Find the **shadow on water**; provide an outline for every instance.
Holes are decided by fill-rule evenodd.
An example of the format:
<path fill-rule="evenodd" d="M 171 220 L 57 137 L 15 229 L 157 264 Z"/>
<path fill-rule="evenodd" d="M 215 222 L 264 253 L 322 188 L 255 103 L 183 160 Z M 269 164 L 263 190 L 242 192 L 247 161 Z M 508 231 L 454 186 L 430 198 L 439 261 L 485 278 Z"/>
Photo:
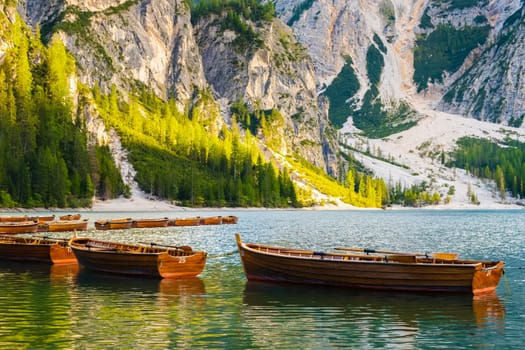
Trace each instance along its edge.
<path fill-rule="evenodd" d="M 71 280 L 75 278 L 79 270 L 79 266 L 76 264 L 61 264 L 57 265 L 33 262 L 5 261 L 0 259 L 0 276 L 4 275 L 16 276 L 24 276 L 36 280 L 43 280 L 48 279 L 52 282 L 57 282 Z"/>
<path fill-rule="evenodd" d="M 329 344 L 334 347 L 344 347 L 351 343 L 354 348 L 398 348 L 409 349 L 434 347 L 437 338 L 454 348 L 459 349 L 468 348 L 468 344 L 479 342 L 488 333 L 496 334 L 504 328 L 506 311 L 503 304 L 495 293 L 476 298 L 471 295 L 447 294 L 393 293 L 381 291 L 374 291 L 260 282 L 246 282 L 243 294 L 243 308 L 242 313 L 246 334 L 252 345 L 264 348 L 270 346 L 267 339 L 272 338 L 272 346 L 279 348 L 288 348 L 301 341 L 304 348 L 322 348 Z"/>
<path fill-rule="evenodd" d="M 387 317 L 410 323 L 415 320 L 450 319 L 481 324 L 489 320 L 503 323 L 505 316 L 505 306 L 496 293 L 474 296 L 466 294 L 405 293 L 334 288 L 321 286 L 307 286 L 291 284 L 280 284 L 248 281 L 245 285 L 243 297 L 243 303 L 248 306 L 282 309 L 297 308 L 320 310 L 338 308 L 350 313 L 359 313 L 379 318 Z"/>
<path fill-rule="evenodd" d="M 78 273 L 77 278 L 77 285 L 81 288 L 85 288 L 91 290 L 102 291 L 108 293 L 139 292 L 142 294 L 159 294 L 167 296 L 199 295 L 205 293 L 205 286 L 203 282 L 200 278 L 169 279 L 149 278 L 138 277 L 96 272 L 91 271 L 81 268 Z"/>

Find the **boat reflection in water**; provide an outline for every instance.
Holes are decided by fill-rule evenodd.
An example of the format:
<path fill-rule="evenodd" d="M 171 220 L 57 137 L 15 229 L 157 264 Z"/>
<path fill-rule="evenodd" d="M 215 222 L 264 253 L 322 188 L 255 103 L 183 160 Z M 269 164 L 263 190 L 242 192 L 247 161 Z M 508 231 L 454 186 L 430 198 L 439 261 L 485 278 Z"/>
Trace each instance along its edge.
<path fill-rule="evenodd" d="M 461 339 L 460 335 L 464 332 L 476 333 L 475 329 L 486 328 L 502 329 L 504 324 L 505 307 L 495 292 L 480 296 L 462 294 L 410 293 L 403 292 L 399 293 L 289 284 L 281 284 L 253 281 L 246 281 L 243 297 L 243 319 L 250 324 L 252 341 L 258 346 L 266 347 L 265 339 L 257 335 L 265 333 L 266 338 L 277 339 L 284 342 L 273 346 L 286 347 L 298 339 L 291 331 L 295 329 L 310 330 L 309 336 L 302 340 L 304 348 L 315 348 L 326 345 L 326 339 L 330 339 L 330 345 L 335 346 L 348 344 L 358 339 L 364 343 L 354 343 L 355 348 L 366 347 L 384 346 L 383 341 L 388 341 L 389 346 L 395 346 L 412 348 L 431 344 L 437 333 L 449 332 Z"/>
<path fill-rule="evenodd" d="M 96 272 L 81 268 L 77 276 L 77 283 L 79 287 L 88 289 L 106 294 L 115 293 L 137 293 L 142 295 L 153 294 L 158 294 L 162 296 L 173 296 L 196 295 L 205 294 L 205 287 L 203 281 L 197 277 L 192 278 L 174 279 L 142 278 L 138 278 L 133 276 L 117 275 L 113 274 Z"/>
<path fill-rule="evenodd" d="M 6 261 L 0 260 L 0 280 L 2 276 L 6 277 L 9 275 L 10 278 L 16 278 L 16 276 L 21 276 L 25 279 L 36 281 L 45 280 L 49 279 L 51 283 L 71 282 L 71 283 L 75 281 L 79 268 L 78 264 L 44 264 L 32 261 Z"/>
<path fill-rule="evenodd" d="M 65 265 L 55 264 L 50 266 L 50 276 L 51 282 L 61 282 L 65 281 L 70 282 L 76 281 L 77 275 L 79 271 L 79 264 L 67 264 Z"/>

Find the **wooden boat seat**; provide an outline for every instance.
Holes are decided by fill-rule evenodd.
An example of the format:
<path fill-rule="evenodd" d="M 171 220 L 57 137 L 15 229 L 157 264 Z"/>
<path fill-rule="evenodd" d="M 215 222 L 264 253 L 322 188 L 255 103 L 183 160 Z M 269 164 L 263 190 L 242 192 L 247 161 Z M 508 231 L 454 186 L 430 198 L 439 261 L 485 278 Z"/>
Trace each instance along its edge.
<path fill-rule="evenodd" d="M 409 263 L 416 263 L 417 260 L 415 255 L 386 255 L 385 257 L 385 261 L 390 262 Z"/>
<path fill-rule="evenodd" d="M 89 250 L 106 251 L 117 251 L 117 248 L 115 247 L 103 247 L 95 245 L 86 244 L 86 246 Z"/>
<path fill-rule="evenodd" d="M 441 253 L 437 252 L 439 253 L 432 253 L 432 257 L 437 260 L 455 260 L 458 258 L 458 254 L 454 253 Z"/>

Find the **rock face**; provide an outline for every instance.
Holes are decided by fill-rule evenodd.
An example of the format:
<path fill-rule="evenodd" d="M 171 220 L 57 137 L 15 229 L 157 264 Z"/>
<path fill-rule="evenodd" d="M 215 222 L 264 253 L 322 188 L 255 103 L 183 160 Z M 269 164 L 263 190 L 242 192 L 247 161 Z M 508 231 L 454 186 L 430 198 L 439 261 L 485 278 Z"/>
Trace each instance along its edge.
<path fill-rule="evenodd" d="M 44 28 L 51 28 L 61 36 L 67 47 L 75 56 L 80 67 L 82 83 L 92 86 L 96 83 L 105 91 L 113 84 L 129 91 L 141 84 L 150 87 L 162 98 L 174 97 L 182 103 L 189 99 L 195 87 L 206 87 L 199 54 L 193 38 L 190 20 L 190 11 L 185 1 L 179 0 L 126 1 L 122 0 L 106 1 L 86 1 L 68 0 L 44 2 L 33 0 L 20 4 L 21 11 L 33 27 L 38 23 Z"/>
<path fill-rule="evenodd" d="M 382 101 L 393 100 L 420 101 L 440 109 L 484 120 L 520 126 L 523 114 L 523 102 L 525 98 L 523 86 L 523 0 L 440 1 L 434 0 L 323 0 L 312 1 L 276 0 L 275 5 L 279 17 L 292 27 L 297 39 L 306 46 L 314 64 L 317 77 L 317 86 L 319 90 L 330 84 L 341 71 L 347 55 L 352 58 L 352 66 L 359 80 L 361 88 L 356 95 L 361 98 L 370 85 L 367 75 L 366 59 L 367 49 L 377 36 L 385 46 L 384 65 L 379 89 Z M 441 78 L 421 90 L 414 84 L 414 51 L 417 46 L 417 39 L 429 35 L 442 25 L 458 31 L 484 26 L 489 25 L 488 39 L 480 46 L 474 48 L 457 70 L 449 71 L 444 68 Z"/>
<path fill-rule="evenodd" d="M 519 2 L 513 1 L 494 1 L 488 15 L 494 28 L 489 42 L 466 61 L 457 79 L 450 84 L 446 95 L 442 102 L 444 109 L 456 113 L 473 117 L 481 120 L 506 124 L 517 127 L 522 127 L 525 114 L 525 68 L 525 49 L 523 45 L 525 38 L 525 9 Z M 514 9 L 520 6 L 514 13 L 510 13 L 510 9 Z"/>
<path fill-rule="evenodd" d="M 205 16 L 193 23 L 187 0 L 47 0 L 19 0 L 17 9 L 26 22 L 34 27 L 38 24 L 44 37 L 56 32 L 76 57 L 79 67 L 79 81 L 89 86 L 97 84 L 106 92 L 113 84 L 127 92 L 146 85 L 164 99 L 174 98 L 181 109 L 190 104 L 196 90 L 210 88 L 227 120 L 231 102 L 242 100 L 254 109 L 277 109 L 284 117 L 278 151 L 285 155 L 297 152 L 314 164 L 322 167 L 332 174 L 336 173 L 336 134 L 328 121 L 328 101 L 318 95 L 338 77 L 349 56 L 360 88 L 349 100 L 359 101 L 373 87 L 384 105 L 405 101 L 414 106 L 421 102 L 439 109 L 494 122 L 521 126 L 525 114 L 523 80 L 523 32 L 523 0 L 474 0 L 470 1 L 412 0 L 274 0 L 278 18 L 262 24 L 245 21 L 257 34 L 263 44 L 252 43 L 241 51 L 235 46 L 236 32 L 221 26 L 226 14 L 217 13 Z M 416 71 L 414 53 L 421 38 L 428 38 L 439 28 L 445 27 L 460 31 L 485 26 L 489 28 L 486 40 L 474 48 L 453 70 L 448 67 L 443 68 L 440 76 L 422 88 L 413 81 Z M 371 82 L 368 53 L 371 46 L 378 47 L 383 61 L 378 82 Z"/>
<path fill-rule="evenodd" d="M 242 51 L 233 43 L 238 34 L 230 30 L 221 30 L 220 25 L 221 20 L 212 16 L 199 20 L 195 27 L 195 33 L 202 57 L 206 79 L 219 99 L 230 101 L 245 100 L 251 108 L 266 110 L 277 109 L 285 118 L 285 124 L 282 128 L 282 139 L 280 153 L 285 154 L 297 152 L 316 165 L 322 167 L 327 165 L 330 172 L 335 172 L 334 139 L 330 140 L 325 131 L 328 127 L 327 113 L 319 107 L 317 100 L 315 75 L 313 65 L 304 48 L 296 42 L 290 29 L 277 19 L 254 27 L 264 45 L 258 45 Z"/>
<path fill-rule="evenodd" d="M 19 11 L 31 26 L 39 25 L 59 35 L 69 49 L 75 56 L 79 65 L 80 81 L 89 86 L 99 85 L 103 91 L 108 91 L 113 84 L 125 91 L 130 91 L 142 85 L 152 88 L 161 99 L 174 98 L 182 111 L 190 102 L 196 90 L 210 87 L 223 108 L 222 113 L 227 119 L 231 102 L 242 99 L 254 108 L 267 110 L 275 108 L 284 116 L 285 124 L 282 128 L 281 153 L 286 154 L 297 152 L 314 164 L 334 174 L 336 165 L 335 153 L 336 143 L 334 133 L 326 133 L 329 126 L 326 109 L 318 106 L 316 88 L 316 79 L 312 63 L 302 46 L 295 42 L 292 31 L 277 19 L 262 27 L 253 26 L 266 43 L 264 48 L 250 48 L 249 53 L 237 53 L 231 43 L 237 35 L 231 31 L 221 31 L 214 17 L 203 19 L 193 27 L 187 0 L 86 1 L 70 0 L 41 1 L 26 0 L 19 2 Z"/>

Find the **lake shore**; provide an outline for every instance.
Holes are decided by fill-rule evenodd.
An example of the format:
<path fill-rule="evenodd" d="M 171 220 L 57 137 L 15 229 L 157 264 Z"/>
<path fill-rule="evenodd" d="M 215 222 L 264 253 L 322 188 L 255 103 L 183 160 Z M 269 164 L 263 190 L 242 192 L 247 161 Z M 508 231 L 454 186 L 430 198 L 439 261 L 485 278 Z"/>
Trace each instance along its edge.
<path fill-rule="evenodd" d="M 130 198 L 121 198 L 109 200 L 94 200 L 92 208 L 0 208 L 0 212 L 69 212 L 73 211 L 86 212 L 138 212 L 173 211 L 177 212 L 206 211 L 258 210 L 313 210 L 317 211 L 340 210 L 380 210 L 382 209 L 364 208 L 360 208 L 340 202 L 336 204 L 331 203 L 322 206 L 318 206 L 301 208 L 266 208 L 252 207 L 248 208 L 242 207 L 203 207 L 195 208 L 179 206 L 166 201 L 149 199 L 144 197 L 134 197 Z M 525 209 L 525 206 L 514 203 L 502 203 L 494 202 L 480 203 L 479 205 L 457 202 L 458 203 L 442 204 L 422 207 L 418 208 L 412 207 L 405 207 L 397 205 L 386 208 L 388 210 L 412 210 L 416 209 L 425 210 L 509 210 L 514 209 L 516 210 Z"/>

